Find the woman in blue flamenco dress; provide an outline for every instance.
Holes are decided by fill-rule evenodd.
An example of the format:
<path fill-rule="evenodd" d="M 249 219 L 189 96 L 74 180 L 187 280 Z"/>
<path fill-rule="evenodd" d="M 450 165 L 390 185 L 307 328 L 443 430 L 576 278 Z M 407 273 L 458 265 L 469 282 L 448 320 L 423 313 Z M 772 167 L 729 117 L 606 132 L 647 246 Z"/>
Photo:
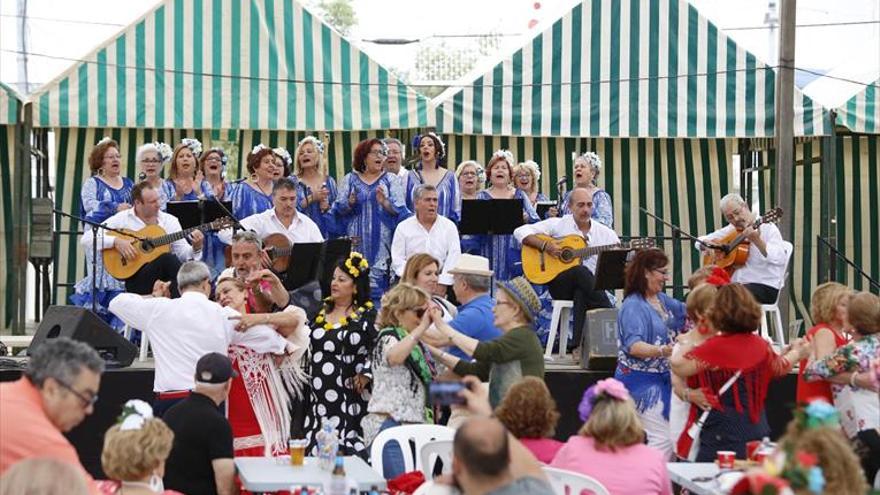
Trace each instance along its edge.
<path fill-rule="evenodd" d="M 576 157 L 573 164 L 574 180 L 574 186 L 588 189 L 593 199 L 593 209 L 592 218 L 606 226 L 613 229 L 614 217 L 612 200 L 610 194 L 598 186 L 597 182 L 602 168 L 602 162 L 598 154 L 590 151 Z M 563 199 L 563 210 L 560 216 L 570 213 L 568 206 L 568 197 L 572 191 L 568 191 Z"/>
<path fill-rule="evenodd" d="M 413 191 L 418 185 L 427 184 L 435 186 L 438 193 L 438 206 L 437 213 L 444 216 L 457 224 L 460 220 L 461 196 L 459 185 L 454 172 L 447 169 L 443 164 L 445 157 L 445 146 L 442 140 L 432 131 L 415 139 L 413 147 L 418 150 L 418 160 L 414 167 L 406 174 L 406 203 L 409 210 L 414 212 L 414 204 Z"/>
<path fill-rule="evenodd" d="M 327 174 L 324 159 L 324 144 L 314 136 L 308 136 L 300 141 L 295 151 L 294 162 L 294 174 L 297 178 L 298 196 L 297 209 L 316 223 L 325 239 L 330 239 L 338 237 L 343 234 L 339 231 L 331 209 L 338 196 L 337 184 L 333 178 Z"/>
<path fill-rule="evenodd" d="M 172 155 L 169 176 L 162 185 L 162 191 L 160 195 L 165 197 L 169 201 L 188 201 L 197 200 L 204 197 L 201 171 L 199 170 L 198 161 L 202 151 L 202 145 L 197 139 L 185 138 L 175 148 Z"/>
<path fill-rule="evenodd" d="M 81 191 L 80 216 L 88 221 L 101 223 L 114 214 L 132 207 L 131 191 L 134 185 L 132 180 L 121 175 L 121 157 L 118 143 L 110 138 L 104 138 L 96 144 L 89 156 L 88 163 L 93 175 L 84 182 Z M 98 252 L 97 263 L 93 266 L 91 249 L 85 249 L 87 275 L 75 285 L 74 292 L 69 299 L 71 304 L 92 309 L 92 278 L 97 274 L 95 282 L 95 304 L 98 315 L 119 332 L 125 324 L 106 309 L 110 301 L 124 291 L 124 284 L 110 275 L 104 268 L 101 253 Z M 87 232 L 92 228 L 88 225 L 82 225 Z"/>
<path fill-rule="evenodd" d="M 218 147 L 214 147 L 205 152 L 200 158 L 199 170 L 202 177 L 201 186 L 202 198 L 206 199 L 215 198 L 220 201 L 227 201 L 231 198 L 234 185 L 225 179 L 228 159 L 223 149 Z M 225 245 L 218 239 L 216 231 L 205 232 L 202 259 L 209 266 L 213 278 L 217 277 L 225 268 L 226 263 L 225 256 Z"/>
<path fill-rule="evenodd" d="M 273 207 L 272 195 L 273 183 L 276 168 L 275 155 L 272 149 L 258 143 L 248 155 L 246 165 L 249 177 L 236 184 L 231 199 L 233 203 L 233 214 L 238 221 L 255 214 L 260 213 Z"/>
<path fill-rule="evenodd" d="M 521 201 L 523 206 L 524 223 L 535 223 L 539 219 L 527 196 L 523 191 L 512 186 L 512 172 L 514 160 L 512 154 L 506 150 L 497 150 L 487 164 L 486 171 L 489 183 L 489 187 L 479 192 L 476 198 L 481 200 L 504 199 L 516 199 Z M 483 236 L 481 255 L 489 259 L 496 280 L 508 280 L 522 274 L 520 246 L 511 234 Z"/>
<path fill-rule="evenodd" d="M 455 174 L 458 181 L 461 194 L 460 193 L 458 210 L 461 211 L 461 204 L 463 200 L 476 200 L 479 193 L 484 187 L 486 180 L 485 169 L 477 162 L 472 160 L 468 160 L 461 163 L 457 166 Z M 483 236 L 468 234 L 460 235 L 461 252 L 464 253 L 478 255 L 481 253 L 481 244 Z"/>
<path fill-rule="evenodd" d="M 354 151 L 353 171 L 345 175 L 339 185 L 339 193 L 332 209 L 339 225 L 352 240 L 353 249 L 363 253 L 371 267 L 370 274 L 371 300 L 378 301 L 389 286 L 390 259 L 390 246 L 393 233 L 398 223 L 411 215 L 405 203 L 403 184 L 396 175 L 385 172 L 383 164 L 387 155 L 387 148 L 381 140 L 374 138 L 360 142 Z"/>

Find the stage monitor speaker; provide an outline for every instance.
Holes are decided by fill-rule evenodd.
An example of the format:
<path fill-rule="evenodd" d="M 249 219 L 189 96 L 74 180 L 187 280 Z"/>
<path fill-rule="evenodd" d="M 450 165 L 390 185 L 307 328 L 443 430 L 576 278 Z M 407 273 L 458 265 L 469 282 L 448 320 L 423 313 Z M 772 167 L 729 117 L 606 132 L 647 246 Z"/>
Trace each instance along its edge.
<path fill-rule="evenodd" d="M 44 316 L 28 349 L 29 354 L 48 340 L 60 337 L 68 337 L 88 344 L 96 350 L 107 363 L 109 367 L 129 367 L 139 352 L 137 347 L 115 331 L 104 321 L 89 310 L 75 306 L 50 306 Z"/>
<path fill-rule="evenodd" d="M 616 368 L 618 347 L 617 338 L 617 318 L 618 310 L 614 308 L 593 309 L 587 312 L 585 327 L 582 335 L 580 363 L 583 368 L 589 370 L 595 370 L 612 371 Z"/>

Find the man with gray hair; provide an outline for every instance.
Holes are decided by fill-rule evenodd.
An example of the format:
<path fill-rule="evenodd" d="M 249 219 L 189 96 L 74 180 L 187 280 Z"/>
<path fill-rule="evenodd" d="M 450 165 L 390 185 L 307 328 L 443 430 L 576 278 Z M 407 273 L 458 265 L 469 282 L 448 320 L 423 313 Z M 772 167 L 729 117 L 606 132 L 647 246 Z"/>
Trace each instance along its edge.
<path fill-rule="evenodd" d="M 77 466 L 91 483 L 91 477 L 82 468 L 76 450 L 62 434 L 71 430 L 94 411 L 94 405 L 97 401 L 101 375 L 105 364 L 96 351 L 86 344 L 62 336 L 47 341 L 33 350 L 23 377 L 16 381 L 0 384 L 0 476 L 17 461 L 38 457 L 47 457 Z"/>
<path fill-rule="evenodd" d="M 169 282 L 157 281 L 151 296 L 141 296 L 131 293 L 118 295 L 109 305 L 109 310 L 127 324 L 140 329 L 149 337 L 155 359 L 154 391 L 156 395 L 153 411 L 160 417 L 169 407 L 187 396 L 192 388 L 196 361 L 202 356 L 211 352 L 226 353 L 229 346 L 233 344 L 248 346 L 258 353 L 285 354 L 288 350 L 288 341 L 275 332 L 237 332 L 235 318 L 239 314 L 230 308 L 224 308 L 209 299 L 211 292 L 211 274 L 207 265 L 196 260 L 182 264 L 177 276 L 177 282 L 181 292 L 181 298 L 168 299 Z"/>
<path fill-rule="evenodd" d="M 452 277 L 447 270 L 457 263 L 461 250 L 457 227 L 452 221 L 438 213 L 438 192 L 435 186 L 420 183 L 413 191 L 415 215 L 401 222 L 395 230 L 391 246 L 392 268 L 397 277 L 402 277 L 407 260 L 410 256 L 420 253 L 430 254 L 438 261 L 440 270 L 439 283 L 444 286 L 441 293 L 446 294 L 445 288 L 452 285 Z"/>
<path fill-rule="evenodd" d="M 405 158 L 404 153 L 404 146 L 400 140 L 389 136 L 388 138 L 382 139 L 387 148 L 388 154 L 383 165 L 386 172 L 396 175 L 401 179 L 405 179 L 407 172 L 406 168 L 402 166 L 403 162 Z"/>
<path fill-rule="evenodd" d="M 756 230 L 753 226 L 756 217 L 742 197 L 735 193 L 729 193 L 721 199 L 719 204 L 722 214 L 730 224 L 698 239 L 712 245 L 735 231 L 740 231 L 749 243 L 748 256 L 744 265 L 734 271 L 731 277 L 731 281 L 745 286 L 761 304 L 772 304 L 776 302 L 778 294 L 785 282 L 785 273 L 793 248 L 792 244 L 784 240 L 777 226 L 772 222 L 762 223 Z M 695 243 L 696 248 L 705 251 L 709 249 L 704 243 Z M 724 253 L 724 251 L 712 250 L 716 253 Z"/>

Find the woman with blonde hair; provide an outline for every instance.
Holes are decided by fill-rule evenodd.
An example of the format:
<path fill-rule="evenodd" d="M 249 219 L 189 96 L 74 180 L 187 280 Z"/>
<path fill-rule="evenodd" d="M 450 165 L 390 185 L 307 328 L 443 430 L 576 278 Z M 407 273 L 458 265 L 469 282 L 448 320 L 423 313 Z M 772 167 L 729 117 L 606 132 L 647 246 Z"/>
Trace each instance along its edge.
<path fill-rule="evenodd" d="M 362 421 L 365 443 L 369 444 L 383 430 L 404 424 L 433 423 L 433 414 L 427 404 L 427 390 L 435 374 L 434 364 L 429 353 L 419 339 L 431 324 L 429 309 L 430 295 L 422 289 L 406 283 L 400 283 L 383 296 L 379 318 L 380 331 L 372 355 L 373 391 L 367 408 L 368 414 Z M 392 445 L 385 448 L 383 455 L 384 475 L 387 480 L 404 473 L 405 468 L 399 448 Z"/>
<path fill-rule="evenodd" d="M 671 495 L 672 490 L 666 466 L 666 458 L 661 452 L 644 444 L 645 434 L 634 403 L 625 386 L 613 377 L 600 381 L 586 390 L 578 408 L 579 417 L 586 422 L 577 434 L 571 438 L 562 446 L 550 466 L 581 473 L 595 478 L 605 486 L 610 493 L 621 493 Z"/>
<path fill-rule="evenodd" d="M 330 212 L 331 207 L 337 198 L 337 187 L 335 179 L 327 173 L 324 158 L 324 143 L 314 136 L 306 136 L 298 144 L 294 152 L 294 174 L 297 178 L 298 198 L 297 209 L 313 220 L 318 226 L 325 239 L 336 237 L 334 217 Z"/>
<path fill-rule="evenodd" d="M 196 200 L 204 196 L 202 177 L 198 162 L 202 152 L 202 143 L 196 139 L 190 138 L 184 138 L 175 148 L 172 155 L 169 176 L 163 184 L 164 195 L 171 201 L 183 201 Z"/>
<path fill-rule="evenodd" d="M 483 189 L 486 179 L 485 171 L 481 164 L 472 160 L 468 160 L 459 164 L 455 172 L 461 193 L 458 201 L 478 199 L 478 193 Z M 481 246 L 481 237 L 476 235 L 469 234 L 461 235 L 461 252 L 471 254 L 479 254 Z M 457 209 L 461 211 L 461 204 Z"/>
<path fill-rule="evenodd" d="M 513 167 L 514 186 L 518 189 L 522 190 L 527 196 L 531 204 L 535 209 L 538 201 L 548 201 L 548 197 L 539 191 L 539 181 L 541 174 L 540 169 L 537 163 L 531 160 L 527 161 L 520 163 Z"/>
<path fill-rule="evenodd" d="M 542 463 L 549 464 L 563 445 L 563 443 L 552 438 L 560 415 L 557 409 L 556 403 L 544 381 L 536 377 L 527 376 L 523 378 L 518 382 L 512 385 L 494 412 L 495 415 L 514 436 Z"/>
<path fill-rule="evenodd" d="M 811 314 L 814 325 L 807 332 L 804 338 L 812 344 L 811 360 L 821 360 L 849 341 L 849 336 L 847 332 L 849 326 L 847 312 L 848 297 L 852 292 L 848 287 L 836 282 L 828 282 L 819 285 L 813 293 L 811 300 Z M 804 372 L 807 366 L 807 360 L 803 359 L 799 365 L 796 399 L 798 404 L 804 404 L 815 398 L 822 398 L 829 403 L 833 401 L 830 383 L 824 380 L 806 381 L 804 377 Z"/>
<path fill-rule="evenodd" d="M 150 494 L 179 495 L 178 491 L 164 490 L 163 479 L 165 468 L 165 463 L 172 449 L 174 434 L 171 430 L 161 419 L 153 417 L 152 408 L 145 402 L 138 400 L 130 400 L 125 404 L 119 423 L 111 427 L 105 434 L 101 458 L 103 470 L 111 481 L 103 481 L 99 483 L 99 488 L 102 493 L 109 495 L 146 495 Z"/>
<path fill-rule="evenodd" d="M 446 321 L 450 321 L 457 313 L 456 307 L 442 296 L 437 294 L 440 286 L 438 283 L 440 271 L 440 264 L 434 257 L 426 253 L 418 253 L 408 258 L 403 273 L 402 282 L 421 288 L 428 293 L 431 297 L 430 305 L 439 309 L 442 313 L 442 318 Z"/>

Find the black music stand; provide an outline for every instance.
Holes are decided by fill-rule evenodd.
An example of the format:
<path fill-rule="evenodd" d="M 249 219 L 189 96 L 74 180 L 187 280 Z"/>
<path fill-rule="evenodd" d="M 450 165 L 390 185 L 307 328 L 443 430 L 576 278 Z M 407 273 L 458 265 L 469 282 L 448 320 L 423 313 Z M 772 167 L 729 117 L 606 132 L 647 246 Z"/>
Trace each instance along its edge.
<path fill-rule="evenodd" d="M 288 267 L 284 280 L 284 287 L 289 290 L 294 290 L 301 287 L 311 281 L 316 280 L 321 257 L 321 253 L 324 243 L 294 243 L 291 249 L 290 261 Z"/>
<path fill-rule="evenodd" d="M 176 217 L 184 230 L 217 220 L 217 219 L 229 216 L 226 211 L 232 209 L 232 201 L 224 201 L 222 203 L 227 209 L 225 212 L 216 201 L 212 200 L 200 199 L 202 200 L 176 201 L 170 201 L 166 203 L 166 212 Z"/>
<path fill-rule="evenodd" d="M 536 205 L 536 212 L 539 218 L 544 220 L 547 216 L 549 209 L 557 206 L 557 202 L 553 201 L 538 201 Z"/>
<path fill-rule="evenodd" d="M 596 269 L 594 289 L 599 290 L 612 290 L 625 288 L 625 269 L 628 253 L 632 250 L 628 249 L 617 249 L 599 252 Z"/>
<path fill-rule="evenodd" d="M 522 202 L 517 199 L 495 199 L 491 200 L 462 200 L 461 221 L 459 227 L 460 234 L 468 235 L 472 234 L 481 235 L 495 235 L 512 234 L 515 229 L 523 224 L 523 209 Z"/>
<path fill-rule="evenodd" d="M 349 256 L 352 250 L 352 242 L 350 238 L 344 237 L 326 241 L 320 258 L 320 262 L 318 273 L 318 280 L 321 284 L 322 292 L 325 296 L 329 296 L 330 292 L 330 284 L 336 264 L 341 260 L 343 260 Z"/>

